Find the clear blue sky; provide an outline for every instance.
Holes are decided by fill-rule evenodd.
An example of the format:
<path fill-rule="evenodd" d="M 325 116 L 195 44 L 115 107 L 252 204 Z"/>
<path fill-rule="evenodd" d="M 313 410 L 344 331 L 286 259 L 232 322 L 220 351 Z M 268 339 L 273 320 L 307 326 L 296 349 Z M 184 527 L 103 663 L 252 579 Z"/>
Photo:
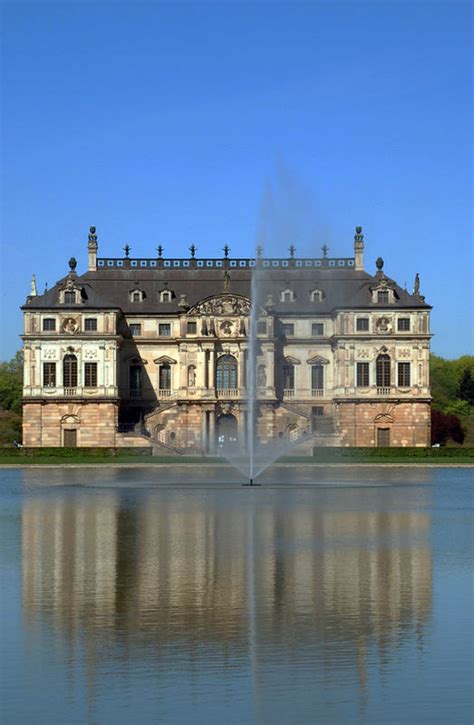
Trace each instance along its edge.
<path fill-rule="evenodd" d="M 471 3 L 456 1 L 353 2 L 79 3 L 8 2 L 4 4 L 2 289 L 1 359 L 9 358 L 20 347 L 21 315 L 18 308 L 28 294 L 32 272 L 36 273 L 40 290 L 66 273 L 68 257 L 75 255 L 84 271 L 88 225 L 97 224 L 101 255 L 120 255 L 125 242 L 132 246 L 132 255 L 153 256 L 160 241 L 168 254 L 185 255 L 191 242 L 198 246 L 198 255 L 214 254 L 227 242 L 235 254 L 251 254 L 257 238 L 265 237 L 267 252 L 281 253 L 293 241 L 299 253 L 319 254 L 322 243 L 328 243 L 332 255 L 352 255 L 354 225 L 364 226 L 367 268 L 373 270 L 376 256 L 384 257 L 386 273 L 411 288 L 416 271 L 421 275 L 421 291 L 433 306 L 433 351 L 451 358 L 472 351 L 471 122 Z"/>

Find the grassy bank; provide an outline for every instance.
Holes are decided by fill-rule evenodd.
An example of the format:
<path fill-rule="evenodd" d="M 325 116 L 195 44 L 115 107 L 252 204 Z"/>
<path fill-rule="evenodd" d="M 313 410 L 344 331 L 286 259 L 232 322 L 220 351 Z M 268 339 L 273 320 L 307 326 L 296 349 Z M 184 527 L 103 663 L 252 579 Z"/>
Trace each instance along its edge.
<path fill-rule="evenodd" d="M 5 449 L 0 449 L 0 465 L 16 464 L 23 465 L 39 464 L 50 465 L 110 465 L 131 464 L 152 465 L 175 464 L 179 465 L 226 464 L 225 460 L 219 457 L 203 456 L 149 456 L 149 449 L 137 450 L 58 448 L 26 449 Z M 474 465 L 474 448 L 457 447 L 450 448 L 337 448 L 315 449 L 312 456 L 283 456 L 276 462 L 286 464 L 339 464 L 343 465 L 392 464 L 448 465 L 465 464 Z"/>

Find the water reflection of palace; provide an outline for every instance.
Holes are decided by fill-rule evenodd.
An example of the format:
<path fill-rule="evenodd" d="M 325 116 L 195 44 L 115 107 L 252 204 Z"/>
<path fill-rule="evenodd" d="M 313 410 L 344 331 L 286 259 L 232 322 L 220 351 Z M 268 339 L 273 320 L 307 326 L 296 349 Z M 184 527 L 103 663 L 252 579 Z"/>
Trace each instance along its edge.
<path fill-rule="evenodd" d="M 29 498 L 23 503 L 22 520 L 23 606 L 27 624 L 33 629 L 48 624 L 61 637 L 71 638 L 79 633 L 106 648 L 126 647 L 127 657 L 160 656 L 164 644 L 179 646 L 185 653 L 202 646 L 219 647 L 230 654 L 254 647 L 268 657 L 274 643 L 291 642 L 292 648 L 313 639 L 323 646 L 340 642 L 354 652 L 354 665 L 359 667 L 360 651 L 373 643 L 388 651 L 400 643 L 406 632 L 421 634 L 432 609 L 432 566 L 430 540 L 431 517 L 422 510 L 410 510 L 409 491 L 389 493 L 386 489 L 367 488 L 367 492 L 347 493 L 345 506 L 333 506 L 330 493 L 315 506 L 313 491 L 263 493 L 258 502 L 235 493 L 210 490 L 190 493 L 185 497 L 174 491 L 144 492 L 131 497 L 129 493 L 71 491 Z"/>

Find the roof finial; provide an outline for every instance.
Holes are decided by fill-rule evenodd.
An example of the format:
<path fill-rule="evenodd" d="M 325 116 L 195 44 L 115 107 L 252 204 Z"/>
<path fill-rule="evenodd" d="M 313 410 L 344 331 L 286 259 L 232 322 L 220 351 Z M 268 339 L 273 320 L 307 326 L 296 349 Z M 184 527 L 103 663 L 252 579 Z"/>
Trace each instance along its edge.
<path fill-rule="evenodd" d="M 323 251 L 323 255 L 326 259 L 329 249 L 329 247 L 325 244 L 321 247 L 322 253 Z"/>
<path fill-rule="evenodd" d="M 383 258 L 379 256 L 376 261 L 376 265 L 378 272 L 382 272 L 384 264 L 384 262 Z"/>
<path fill-rule="evenodd" d="M 224 257 L 227 258 L 228 258 L 230 250 L 229 244 L 228 246 L 226 243 L 223 249 L 224 253 Z"/>
<path fill-rule="evenodd" d="M 128 259 L 131 248 L 129 244 L 126 244 L 123 250 L 125 253 L 126 259 L 127 257 Z"/>
<path fill-rule="evenodd" d="M 263 246 L 259 244 L 256 249 L 257 257 L 257 258 L 261 258 L 263 253 Z"/>
<path fill-rule="evenodd" d="M 192 258 L 195 258 L 196 250 L 196 245 L 192 244 L 189 248 L 190 253 Z"/>
<path fill-rule="evenodd" d="M 37 296 L 37 292 L 36 277 L 34 273 L 32 276 L 31 285 L 31 289 L 30 296 Z"/>
<path fill-rule="evenodd" d="M 419 273 L 416 273 L 415 278 L 413 292 L 414 295 L 419 295 L 420 293 L 420 280 Z"/>
<path fill-rule="evenodd" d="M 291 259 L 292 258 L 294 258 L 294 256 L 296 249 L 293 243 L 291 243 L 289 249 Z"/>
<path fill-rule="evenodd" d="M 77 265 L 77 260 L 73 257 L 72 256 L 69 260 L 70 273 L 75 273 L 75 272 Z"/>
<path fill-rule="evenodd" d="M 162 245 L 160 243 L 157 248 L 158 257 L 161 258 L 164 250 Z"/>

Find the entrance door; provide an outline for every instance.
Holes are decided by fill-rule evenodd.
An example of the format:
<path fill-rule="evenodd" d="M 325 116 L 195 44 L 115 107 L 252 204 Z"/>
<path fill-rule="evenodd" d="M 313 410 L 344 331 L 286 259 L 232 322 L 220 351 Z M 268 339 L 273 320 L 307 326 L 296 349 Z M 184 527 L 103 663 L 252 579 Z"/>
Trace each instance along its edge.
<path fill-rule="evenodd" d="M 77 429 L 64 429 L 64 447 L 77 447 Z"/>
<path fill-rule="evenodd" d="M 390 428 L 377 428 L 377 447 L 390 447 Z"/>
<path fill-rule="evenodd" d="M 237 420 L 233 414 L 223 414 L 217 420 L 216 432 L 217 440 L 217 444 L 219 448 L 233 447 L 237 444 L 238 436 L 238 427 Z"/>

